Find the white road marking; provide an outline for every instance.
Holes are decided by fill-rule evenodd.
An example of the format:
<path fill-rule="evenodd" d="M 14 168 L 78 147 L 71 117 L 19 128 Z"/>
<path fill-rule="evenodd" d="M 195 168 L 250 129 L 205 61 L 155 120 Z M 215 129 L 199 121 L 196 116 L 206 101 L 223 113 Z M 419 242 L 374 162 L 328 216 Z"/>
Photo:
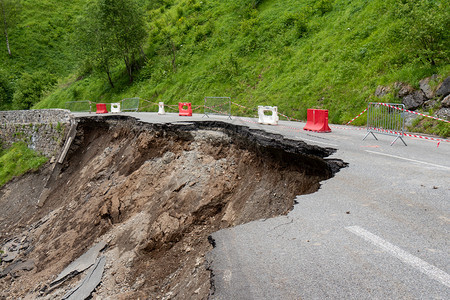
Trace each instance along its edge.
<path fill-rule="evenodd" d="M 398 259 L 422 272 L 431 278 L 438 281 L 444 285 L 450 288 L 450 275 L 434 266 L 409 253 L 390 243 L 362 228 L 358 226 L 350 226 L 345 228 L 347 230 L 357 235 L 366 240 L 379 247 Z"/>
<path fill-rule="evenodd" d="M 364 150 L 367 152 L 380 155 L 386 156 L 394 158 L 401 159 L 413 162 L 424 164 L 432 166 L 446 169 L 450 170 L 450 167 L 445 166 L 431 163 L 421 161 L 407 158 L 402 157 L 394 155 L 377 152 L 368 150 Z"/>

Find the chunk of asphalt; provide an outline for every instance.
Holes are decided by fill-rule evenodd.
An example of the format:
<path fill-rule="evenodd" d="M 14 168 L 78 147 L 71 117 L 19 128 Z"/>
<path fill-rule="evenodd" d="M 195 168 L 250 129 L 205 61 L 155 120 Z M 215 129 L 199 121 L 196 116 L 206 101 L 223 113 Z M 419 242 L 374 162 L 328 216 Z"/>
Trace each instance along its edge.
<path fill-rule="evenodd" d="M 18 272 L 23 270 L 25 271 L 29 271 L 33 269 L 34 267 L 34 260 L 30 260 L 23 262 L 19 259 L 19 260 L 11 264 L 1 272 L 0 273 L 0 278 L 4 277 L 9 274 L 14 278 L 18 277 Z"/>
<path fill-rule="evenodd" d="M 77 259 L 68 265 L 58 276 L 55 280 L 50 283 L 50 286 L 53 286 L 62 282 L 66 279 L 74 276 L 82 272 L 92 266 L 96 261 L 98 255 L 101 250 L 105 248 L 106 243 L 102 241 L 92 247 L 85 253 Z"/>
<path fill-rule="evenodd" d="M 106 256 L 100 256 L 95 263 L 91 268 L 85 278 L 74 288 L 68 292 L 63 296 L 62 300 L 83 300 L 89 297 L 101 281 L 106 261 Z"/>

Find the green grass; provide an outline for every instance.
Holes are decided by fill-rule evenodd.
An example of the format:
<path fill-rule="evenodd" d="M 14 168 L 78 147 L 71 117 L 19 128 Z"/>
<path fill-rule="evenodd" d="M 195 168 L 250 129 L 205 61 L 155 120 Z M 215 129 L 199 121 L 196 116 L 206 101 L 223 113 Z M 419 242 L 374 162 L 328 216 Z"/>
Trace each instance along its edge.
<path fill-rule="evenodd" d="M 44 156 L 39 155 L 34 151 L 28 148 L 26 144 L 22 142 L 18 142 L 13 144 L 10 148 L 6 149 L 0 150 L 0 186 L 3 185 L 14 177 L 19 176 L 31 170 L 36 170 L 45 163 L 49 160 Z"/>
<path fill-rule="evenodd" d="M 38 60 L 49 64 L 51 71 L 59 77 L 58 85 L 46 92 L 35 108 L 63 107 L 66 101 L 90 100 L 97 102 L 116 102 L 124 98 L 136 97 L 173 104 L 183 100 L 202 105 L 204 96 L 230 96 L 235 101 L 250 108 L 259 105 L 277 105 L 280 111 L 296 118 L 306 119 L 306 108 L 323 108 L 329 110 L 330 122 L 344 124 L 365 108 L 368 102 L 374 101 L 374 93 L 378 85 L 392 85 L 399 80 L 417 87 L 420 80 L 433 74 L 440 75 L 441 80 L 450 75 L 448 21 L 449 2 L 441 0 L 353 0 L 317 0 L 229 0 L 161 0 L 150 3 L 139 0 L 145 7 L 148 36 L 144 49 L 148 61 L 136 72 L 134 84 L 129 84 L 123 63 L 118 62 L 112 71 L 115 88 L 109 86 L 106 75 L 92 72 L 75 59 L 70 44 L 70 35 L 74 30 L 74 20 L 84 1 L 72 2 L 66 9 L 56 8 L 61 22 L 66 21 L 65 27 L 40 13 L 45 23 L 52 22 L 60 34 L 55 37 L 55 49 L 65 55 L 38 50 Z M 422 45 L 418 40 L 426 40 L 427 34 L 439 42 Z M 30 24 L 40 25 L 29 11 Z M 42 64 L 31 58 L 30 65 L 40 68 Z M 173 58 L 172 45 L 175 45 L 175 69 L 172 63 Z M 45 0 L 54 6 L 57 1 Z M 26 58 L 16 59 L 23 62 Z"/>

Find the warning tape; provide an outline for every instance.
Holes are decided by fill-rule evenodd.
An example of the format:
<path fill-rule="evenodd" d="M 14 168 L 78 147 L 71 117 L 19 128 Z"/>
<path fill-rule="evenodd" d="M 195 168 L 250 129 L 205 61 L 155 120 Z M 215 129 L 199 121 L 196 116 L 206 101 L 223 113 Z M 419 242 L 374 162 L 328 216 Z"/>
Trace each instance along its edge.
<path fill-rule="evenodd" d="M 445 120 L 440 118 L 435 117 L 420 113 L 416 112 L 401 108 L 389 105 L 390 104 L 384 103 L 378 103 L 376 104 L 385 106 L 402 111 L 418 115 L 429 118 L 448 123 L 450 123 L 450 121 Z"/>
<path fill-rule="evenodd" d="M 291 120 L 295 121 L 302 122 L 302 120 L 296 119 L 292 117 L 290 117 L 280 112 L 277 113 L 284 117 L 288 119 L 288 121 L 292 121 Z"/>
<path fill-rule="evenodd" d="M 367 112 L 368 108 L 365 109 L 365 110 L 351 120 L 347 123 L 344 125 L 348 125 L 358 118 L 366 112 Z"/>
<path fill-rule="evenodd" d="M 230 102 L 233 104 L 239 107 L 246 109 L 253 110 L 258 110 L 255 108 L 249 108 L 234 102 Z"/>

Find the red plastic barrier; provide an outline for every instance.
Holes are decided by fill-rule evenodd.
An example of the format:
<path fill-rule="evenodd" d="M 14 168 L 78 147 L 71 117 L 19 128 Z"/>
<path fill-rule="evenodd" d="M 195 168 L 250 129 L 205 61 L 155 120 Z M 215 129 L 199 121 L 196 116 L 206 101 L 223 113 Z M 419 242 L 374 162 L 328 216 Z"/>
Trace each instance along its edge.
<path fill-rule="evenodd" d="M 179 116 L 192 116 L 192 108 L 191 103 L 180 102 L 178 105 L 179 109 Z M 187 109 L 184 109 L 184 107 L 187 107 Z"/>
<path fill-rule="evenodd" d="M 328 125 L 328 110 L 318 109 L 307 109 L 307 122 L 304 128 L 303 129 L 305 130 L 317 132 L 331 132 L 331 130 L 329 126 Z"/>
<path fill-rule="evenodd" d="M 102 103 L 97 103 L 96 106 L 96 114 L 99 114 L 108 113 L 106 106 L 106 104 Z"/>

